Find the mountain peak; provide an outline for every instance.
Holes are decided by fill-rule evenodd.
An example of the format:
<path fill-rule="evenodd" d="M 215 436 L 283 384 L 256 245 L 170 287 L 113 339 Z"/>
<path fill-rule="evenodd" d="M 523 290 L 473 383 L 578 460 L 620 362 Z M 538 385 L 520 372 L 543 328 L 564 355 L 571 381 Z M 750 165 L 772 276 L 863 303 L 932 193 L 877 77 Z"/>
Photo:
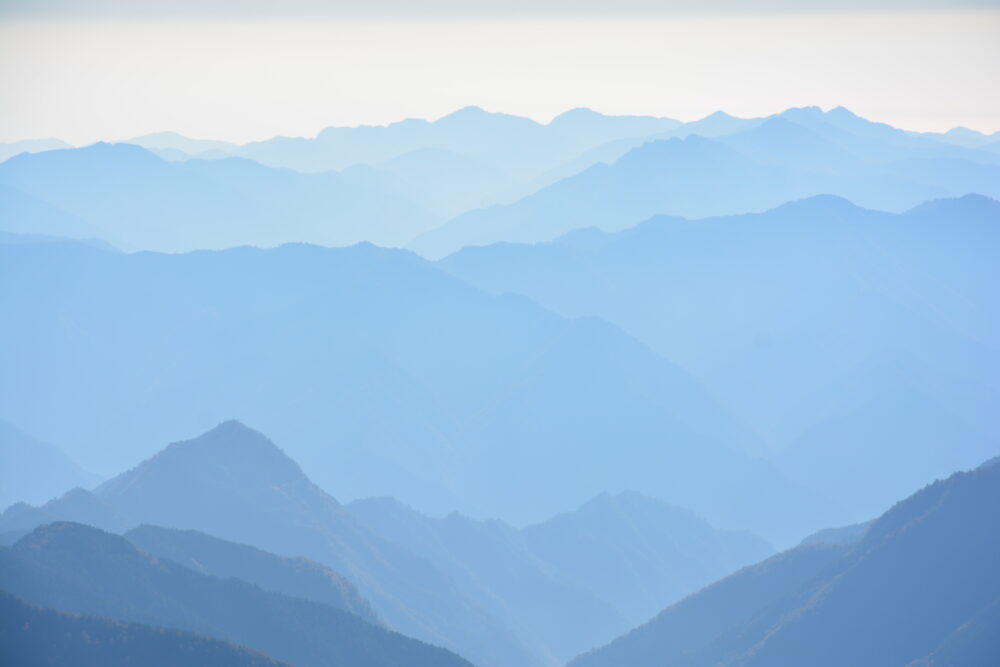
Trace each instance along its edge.
<path fill-rule="evenodd" d="M 235 420 L 228 420 L 197 437 L 190 440 L 175 442 L 134 468 L 100 486 L 97 491 L 100 496 L 115 496 L 140 487 L 184 488 L 199 483 L 222 489 L 228 487 L 275 487 L 308 481 L 297 464 L 264 435 Z"/>

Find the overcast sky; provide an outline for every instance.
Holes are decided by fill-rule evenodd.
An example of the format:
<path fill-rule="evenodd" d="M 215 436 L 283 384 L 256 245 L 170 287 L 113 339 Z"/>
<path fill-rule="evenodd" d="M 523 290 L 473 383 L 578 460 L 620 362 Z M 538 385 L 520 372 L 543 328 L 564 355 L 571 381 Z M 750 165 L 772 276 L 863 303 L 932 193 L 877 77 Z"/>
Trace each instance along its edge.
<path fill-rule="evenodd" d="M 469 104 L 545 120 L 571 107 L 587 106 L 603 112 L 655 114 L 690 120 L 720 109 L 742 116 L 762 115 L 801 105 L 845 106 L 865 116 L 909 129 L 942 130 L 959 124 L 990 132 L 1000 130 L 1000 0 L 833 2 L 829 0 L 763 0 L 751 4 L 725 0 L 659 2 L 635 0 L 610 4 L 595 0 L 437 1 L 429 3 L 377 0 L 362 2 L 192 0 L 158 3 L 141 0 L 0 0 L 0 141 L 55 136 L 78 144 L 170 129 L 196 137 L 244 141 L 277 135 L 311 136 L 328 125 L 380 124 L 408 117 L 434 118 Z"/>

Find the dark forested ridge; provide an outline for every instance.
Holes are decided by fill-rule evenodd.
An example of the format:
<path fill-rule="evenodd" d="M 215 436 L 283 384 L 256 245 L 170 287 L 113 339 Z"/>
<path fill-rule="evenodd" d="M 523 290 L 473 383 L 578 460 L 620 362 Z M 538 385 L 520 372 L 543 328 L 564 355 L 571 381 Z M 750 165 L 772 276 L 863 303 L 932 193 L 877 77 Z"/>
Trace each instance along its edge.
<path fill-rule="evenodd" d="M 0 663 L 14 667 L 57 667 L 67 665 L 78 667 L 104 667 L 132 665 L 146 667 L 280 667 L 289 664 L 274 660 L 261 653 L 193 633 L 126 622 L 91 615 L 71 614 L 29 604 L 0 590 Z"/>
<path fill-rule="evenodd" d="M 204 575 L 172 562 L 151 557 L 123 538 L 81 524 L 57 523 L 40 527 L 0 553 L 0 587 L 30 602 L 72 612 L 94 614 L 128 621 L 188 630 L 249 646 L 282 660 L 301 665 L 367 665 L 382 667 L 404 664 L 435 666 L 470 664 L 454 654 L 369 623 L 357 615 L 325 605 L 265 591 L 238 579 L 222 579 Z"/>
<path fill-rule="evenodd" d="M 1000 645 L 995 641 L 1000 597 L 1000 534 L 1000 465 L 992 461 L 972 471 L 959 473 L 930 485 L 887 511 L 869 527 L 861 540 L 849 545 L 806 544 L 739 572 L 669 608 L 649 622 L 603 648 L 573 660 L 572 667 L 742 665 L 758 667 L 781 665 L 874 666 L 921 664 L 994 665 Z"/>

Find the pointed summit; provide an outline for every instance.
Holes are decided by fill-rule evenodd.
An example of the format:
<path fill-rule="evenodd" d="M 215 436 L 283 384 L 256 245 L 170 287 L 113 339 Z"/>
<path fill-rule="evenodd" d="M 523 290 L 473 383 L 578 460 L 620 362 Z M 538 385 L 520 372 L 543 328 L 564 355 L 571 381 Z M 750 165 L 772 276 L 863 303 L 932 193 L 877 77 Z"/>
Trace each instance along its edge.
<path fill-rule="evenodd" d="M 153 488 L 164 485 L 174 489 L 190 485 L 196 480 L 210 482 L 220 487 L 227 485 L 250 486 L 256 484 L 276 485 L 308 481 L 297 464 L 264 435 L 235 420 L 228 420 L 194 439 L 173 443 L 146 461 L 99 487 L 97 491 L 100 496 L 111 497 L 134 492 L 138 488 Z"/>

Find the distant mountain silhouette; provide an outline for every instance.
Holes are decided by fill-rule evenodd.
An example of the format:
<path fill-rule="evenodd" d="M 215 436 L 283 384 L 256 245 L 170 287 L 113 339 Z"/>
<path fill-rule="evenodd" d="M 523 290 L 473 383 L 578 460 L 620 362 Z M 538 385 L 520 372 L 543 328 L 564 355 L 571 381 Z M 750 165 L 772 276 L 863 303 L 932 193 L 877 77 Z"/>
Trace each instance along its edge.
<path fill-rule="evenodd" d="M 203 430 L 231 416 L 248 419 L 281 442 L 321 486 L 344 498 L 390 495 L 433 515 L 459 509 L 473 517 L 497 517 L 518 523 L 537 521 L 574 507 L 606 489 L 630 488 L 694 510 L 718 527 L 751 529 L 774 543 L 792 543 L 820 526 L 844 522 L 821 502 L 745 452 L 759 449 L 753 438 L 697 382 L 613 326 L 596 319 L 562 319 L 522 298 L 488 296 L 411 254 L 364 246 L 333 250 L 295 244 L 271 250 L 241 249 L 173 255 L 104 253 L 66 244 L 0 247 L 0 308 L 20 326 L 2 329 L 0 400 L 29 429 L 56 442 L 72 443 L 81 463 L 110 474 L 172 441 Z M 44 344 L 45 355 L 22 354 Z M 109 423 L 100 416 L 112 412 L 122 417 Z M 509 479 L 518 479 L 518 492 L 511 492 Z"/>
<path fill-rule="evenodd" d="M 263 589 L 321 603 L 356 614 L 370 623 L 385 626 L 383 622 L 350 582 L 339 574 L 313 561 L 303 558 L 283 558 L 255 548 L 226 541 L 197 531 L 170 529 L 147 525 L 142 525 L 127 532 L 124 537 L 144 551 L 159 558 L 168 559 L 205 574 L 223 578 L 236 578 L 258 586 Z"/>
<path fill-rule="evenodd" d="M 300 174 L 292 171 L 272 169 L 246 159 L 166 161 L 143 148 L 127 144 L 96 144 L 83 148 L 51 151 L 15 157 L 0 165 L 0 205 L 12 211 L 3 228 L 8 231 L 75 236 L 98 236 L 123 249 L 179 251 L 247 245 L 271 246 L 290 241 L 307 241 L 332 245 L 345 245 L 365 240 L 396 246 L 437 224 L 437 219 L 400 191 L 396 183 L 369 169 L 348 173 Z M 29 197 L 85 222 L 84 230 L 73 234 L 64 220 L 21 203 L 7 204 L 5 200 Z"/>
<path fill-rule="evenodd" d="M 426 149 L 449 151 L 481 162 L 517 180 L 530 180 L 530 173 L 540 173 L 601 144 L 617 139 L 643 136 L 676 128 L 681 124 L 673 119 L 638 116 L 608 116 L 586 109 L 576 109 L 562 114 L 546 125 L 521 117 L 499 113 L 491 113 L 477 107 L 466 107 L 435 121 L 409 119 L 384 126 L 329 127 L 312 139 L 280 137 L 239 147 L 232 154 L 251 158 L 265 164 L 310 172 L 344 168 L 358 164 L 375 165 L 411 152 Z"/>
<path fill-rule="evenodd" d="M 469 665 L 456 655 L 371 624 L 351 613 L 316 603 L 265 591 L 237 579 L 223 579 L 202 575 L 167 560 L 159 560 L 138 549 L 122 537 L 79 524 L 57 523 L 38 528 L 11 547 L 0 550 L 2 588 L 33 603 L 79 613 L 85 613 L 197 632 L 256 648 L 270 655 L 300 665 L 435 665 Z"/>
<path fill-rule="evenodd" d="M 0 420 L 0 506 L 5 508 L 15 502 L 25 502 L 31 504 L 40 504 L 77 486 L 92 487 L 101 481 L 101 477 L 84 470 L 53 445 L 39 441 L 5 421 Z"/>
<path fill-rule="evenodd" d="M 0 663 L 22 667 L 37 667 L 72 664 L 76 667 L 108 667 L 114 665 L 136 664 L 146 667 L 175 667 L 182 664 L 191 667 L 277 667 L 288 664 L 276 661 L 261 653 L 192 633 L 113 620 L 96 616 L 71 614 L 29 604 L 0 590 Z"/>
<path fill-rule="evenodd" d="M 977 193 L 1000 198 L 1000 163 L 992 153 L 944 144 L 878 123 L 872 123 L 840 108 L 825 113 L 816 108 L 792 109 L 770 118 L 745 121 L 718 114 L 701 121 L 706 130 L 689 123 L 664 134 L 647 136 L 648 142 L 633 149 L 609 165 L 597 164 L 511 204 L 470 211 L 415 239 L 408 247 L 436 259 L 466 246 L 505 242 L 546 242 L 573 230 L 592 226 L 611 231 L 624 229 L 656 214 L 702 217 L 762 211 L 790 200 L 828 193 L 845 197 L 861 206 L 900 212 L 927 199 Z"/>
<path fill-rule="evenodd" d="M 899 503 L 874 522 L 859 542 L 843 546 L 815 544 L 798 547 L 731 576 L 661 612 L 656 618 L 603 648 L 572 661 L 573 667 L 672 665 L 756 665 L 873 666 L 923 664 L 992 665 L 1000 655 L 998 605 L 1000 601 L 1000 536 L 995 529 L 1000 519 L 1000 466 L 993 462 L 933 484 Z"/>
<path fill-rule="evenodd" d="M 958 199 L 930 201 L 899 216 L 861 209 L 838 197 L 822 196 L 787 204 L 766 213 L 699 220 L 658 217 L 621 233 L 579 231 L 551 243 L 532 246 L 505 244 L 463 250 L 438 264 L 462 279 L 493 293 L 519 293 L 567 317 L 600 316 L 613 322 L 700 379 L 767 443 L 784 473 L 842 505 L 837 524 L 864 521 L 884 510 L 892 501 L 939 477 L 998 453 L 1000 426 L 994 406 L 1000 399 L 1000 330 L 993 285 L 1000 281 L 995 259 L 1000 249 L 1000 202 L 971 194 Z"/>

